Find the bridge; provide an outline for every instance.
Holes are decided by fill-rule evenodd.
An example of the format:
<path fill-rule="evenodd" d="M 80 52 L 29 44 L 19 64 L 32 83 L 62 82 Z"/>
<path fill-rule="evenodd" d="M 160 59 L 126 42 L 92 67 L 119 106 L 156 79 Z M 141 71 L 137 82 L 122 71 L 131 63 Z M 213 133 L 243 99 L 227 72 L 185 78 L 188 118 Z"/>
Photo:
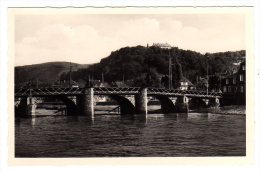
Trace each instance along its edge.
<path fill-rule="evenodd" d="M 17 113 L 25 114 L 28 116 L 34 116 L 37 105 L 37 103 L 46 97 L 53 97 L 62 101 L 67 106 L 68 114 L 79 114 L 88 116 L 92 118 L 94 117 L 94 108 L 96 101 L 95 97 L 102 96 L 107 96 L 116 101 L 117 101 L 120 107 L 121 114 L 143 114 L 147 115 L 147 105 L 150 100 L 154 98 L 159 100 L 161 104 L 161 109 L 163 113 L 188 113 L 189 108 L 219 106 L 219 99 L 222 98 L 222 94 L 217 92 L 210 92 L 194 90 L 184 90 L 156 88 L 125 87 L 121 88 L 117 87 L 96 87 L 92 88 L 58 87 L 51 87 L 47 88 L 23 88 L 15 89 L 15 104 Z"/>

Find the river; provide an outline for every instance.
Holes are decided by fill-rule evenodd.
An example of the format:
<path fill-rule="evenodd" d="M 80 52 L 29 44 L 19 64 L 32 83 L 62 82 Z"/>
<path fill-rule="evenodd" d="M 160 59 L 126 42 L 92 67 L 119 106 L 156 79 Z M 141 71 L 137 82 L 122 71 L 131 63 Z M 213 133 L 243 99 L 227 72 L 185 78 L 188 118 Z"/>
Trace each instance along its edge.
<path fill-rule="evenodd" d="M 183 157 L 206 156 L 246 156 L 246 136 L 245 115 L 226 115 L 206 113 L 190 113 L 188 114 L 148 114 L 147 119 L 139 118 L 137 114 L 135 118 L 127 117 L 123 117 L 119 115 L 96 115 L 94 120 L 92 121 L 83 116 L 47 116 L 32 118 L 16 118 L 15 123 L 15 156 L 18 157 Z"/>

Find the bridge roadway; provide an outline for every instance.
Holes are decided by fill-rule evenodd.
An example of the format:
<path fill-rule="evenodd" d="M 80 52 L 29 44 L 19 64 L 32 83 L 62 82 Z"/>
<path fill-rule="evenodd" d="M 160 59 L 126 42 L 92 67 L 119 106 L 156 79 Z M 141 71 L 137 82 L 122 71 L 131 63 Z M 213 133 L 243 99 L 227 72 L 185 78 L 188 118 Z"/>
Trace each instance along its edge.
<path fill-rule="evenodd" d="M 15 97 L 27 97 L 31 96 L 36 97 L 53 96 L 64 95 L 71 96 L 75 96 L 84 94 L 84 88 L 54 87 L 49 87 L 45 88 L 25 88 L 15 89 Z M 170 89 L 156 88 L 147 88 L 147 95 L 155 95 L 176 96 L 182 96 L 184 95 L 192 97 L 193 97 L 216 98 L 214 97 L 221 98 L 222 94 L 218 92 L 210 92 L 195 90 L 180 90 L 174 89 L 168 90 Z M 117 87 L 94 87 L 93 90 L 94 91 L 94 95 L 110 95 L 114 94 L 119 95 L 134 95 L 139 94 L 139 93 L 142 88 L 138 87 L 121 87 L 123 88 Z"/>
<path fill-rule="evenodd" d="M 118 102 L 120 106 L 121 114 L 129 113 L 142 114 L 147 114 L 147 104 L 149 100 L 149 97 L 153 97 L 159 100 L 161 104 L 161 108 L 164 113 L 181 112 L 187 112 L 190 106 L 200 106 L 204 107 L 211 106 L 219 106 L 219 99 L 222 98 L 222 94 L 217 92 L 210 92 L 195 90 L 182 90 L 172 89 L 172 90 L 160 88 L 151 88 L 129 87 L 98 87 L 90 88 L 60 87 L 51 87 L 47 88 L 25 88 L 15 89 L 16 109 L 16 113 L 23 113 L 33 117 L 37 106 L 35 99 L 45 97 L 55 97 L 60 99 L 67 105 L 67 109 L 72 113 L 79 112 L 82 114 L 94 117 L 94 96 L 108 96 Z M 76 101 L 71 101 L 70 98 L 74 96 L 76 97 Z M 130 100 L 129 96 L 135 98 Z"/>

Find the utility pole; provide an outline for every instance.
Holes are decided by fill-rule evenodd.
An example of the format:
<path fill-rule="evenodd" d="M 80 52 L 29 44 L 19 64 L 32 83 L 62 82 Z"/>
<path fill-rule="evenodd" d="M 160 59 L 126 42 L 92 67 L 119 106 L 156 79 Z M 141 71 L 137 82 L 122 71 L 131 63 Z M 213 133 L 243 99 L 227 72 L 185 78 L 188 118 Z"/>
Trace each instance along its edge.
<path fill-rule="evenodd" d="M 102 84 L 104 84 L 104 76 L 102 71 Z"/>
<path fill-rule="evenodd" d="M 172 89 L 172 60 L 170 55 L 169 60 L 169 89 Z"/>
<path fill-rule="evenodd" d="M 209 84 L 208 71 L 208 61 L 207 63 L 207 86 L 206 84 L 207 88 L 207 96 L 208 94 L 208 90 Z"/>
<path fill-rule="evenodd" d="M 91 84 L 90 81 L 91 83 L 90 75 L 88 75 L 88 84 L 89 88 Z"/>
<path fill-rule="evenodd" d="M 71 87 L 71 69 L 72 71 L 71 67 L 72 69 L 71 63 L 70 61 L 70 65 L 69 78 L 69 87 Z"/>
<path fill-rule="evenodd" d="M 220 79 L 219 90 L 221 90 L 222 86 L 221 88 L 222 84 L 221 81 L 222 83 L 222 74 L 220 72 Z"/>
<path fill-rule="evenodd" d="M 123 71 L 122 81 L 124 85 L 125 76 L 124 72 L 125 73 L 124 69 L 124 65 L 122 66 L 123 70 L 122 73 Z"/>
<path fill-rule="evenodd" d="M 38 77 L 36 80 L 36 88 L 38 88 Z"/>

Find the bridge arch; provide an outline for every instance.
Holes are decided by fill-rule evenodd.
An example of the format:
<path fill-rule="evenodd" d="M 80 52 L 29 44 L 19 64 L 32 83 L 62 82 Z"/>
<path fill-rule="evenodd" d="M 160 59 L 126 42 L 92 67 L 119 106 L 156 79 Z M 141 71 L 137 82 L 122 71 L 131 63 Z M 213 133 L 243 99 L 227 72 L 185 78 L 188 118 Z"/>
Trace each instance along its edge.
<path fill-rule="evenodd" d="M 189 104 L 189 109 L 195 109 L 206 108 L 207 107 L 206 100 L 203 100 L 203 98 L 195 97 L 191 98 L 190 97 Z"/>
<path fill-rule="evenodd" d="M 27 114 L 27 107 L 29 104 L 29 102 L 35 105 L 35 110 L 37 109 L 37 105 L 40 103 L 37 101 L 37 97 L 33 97 L 29 98 L 28 97 L 26 98 L 22 98 L 17 106 L 16 104 L 15 107 L 15 114 L 18 116 L 26 116 Z M 77 112 L 77 106 L 75 102 L 69 98 L 65 96 L 55 96 L 54 98 L 61 101 L 65 106 L 66 104 L 67 114 L 70 115 L 75 115 Z M 51 96 L 47 98 L 53 98 Z"/>
<path fill-rule="evenodd" d="M 76 115 L 77 112 L 78 114 L 78 109 L 77 105 L 78 106 L 73 100 L 66 96 L 58 96 L 57 99 L 62 101 L 66 106 L 67 110 L 67 114 L 70 115 Z"/>
<path fill-rule="evenodd" d="M 155 95 L 151 97 L 154 97 L 159 100 L 159 101 L 161 105 L 161 112 L 164 113 L 172 113 L 176 111 L 176 107 L 173 101 L 172 99 L 171 101 L 171 97 L 159 95 Z"/>
<path fill-rule="evenodd" d="M 111 95 L 107 96 L 114 100 L 119 104 L 120 108 L 121 115 L 128 114 L 134 114 L 135 112 L 135 107 L 131 101 L 125 97 L 124 96 L 116 95 Z"/>

